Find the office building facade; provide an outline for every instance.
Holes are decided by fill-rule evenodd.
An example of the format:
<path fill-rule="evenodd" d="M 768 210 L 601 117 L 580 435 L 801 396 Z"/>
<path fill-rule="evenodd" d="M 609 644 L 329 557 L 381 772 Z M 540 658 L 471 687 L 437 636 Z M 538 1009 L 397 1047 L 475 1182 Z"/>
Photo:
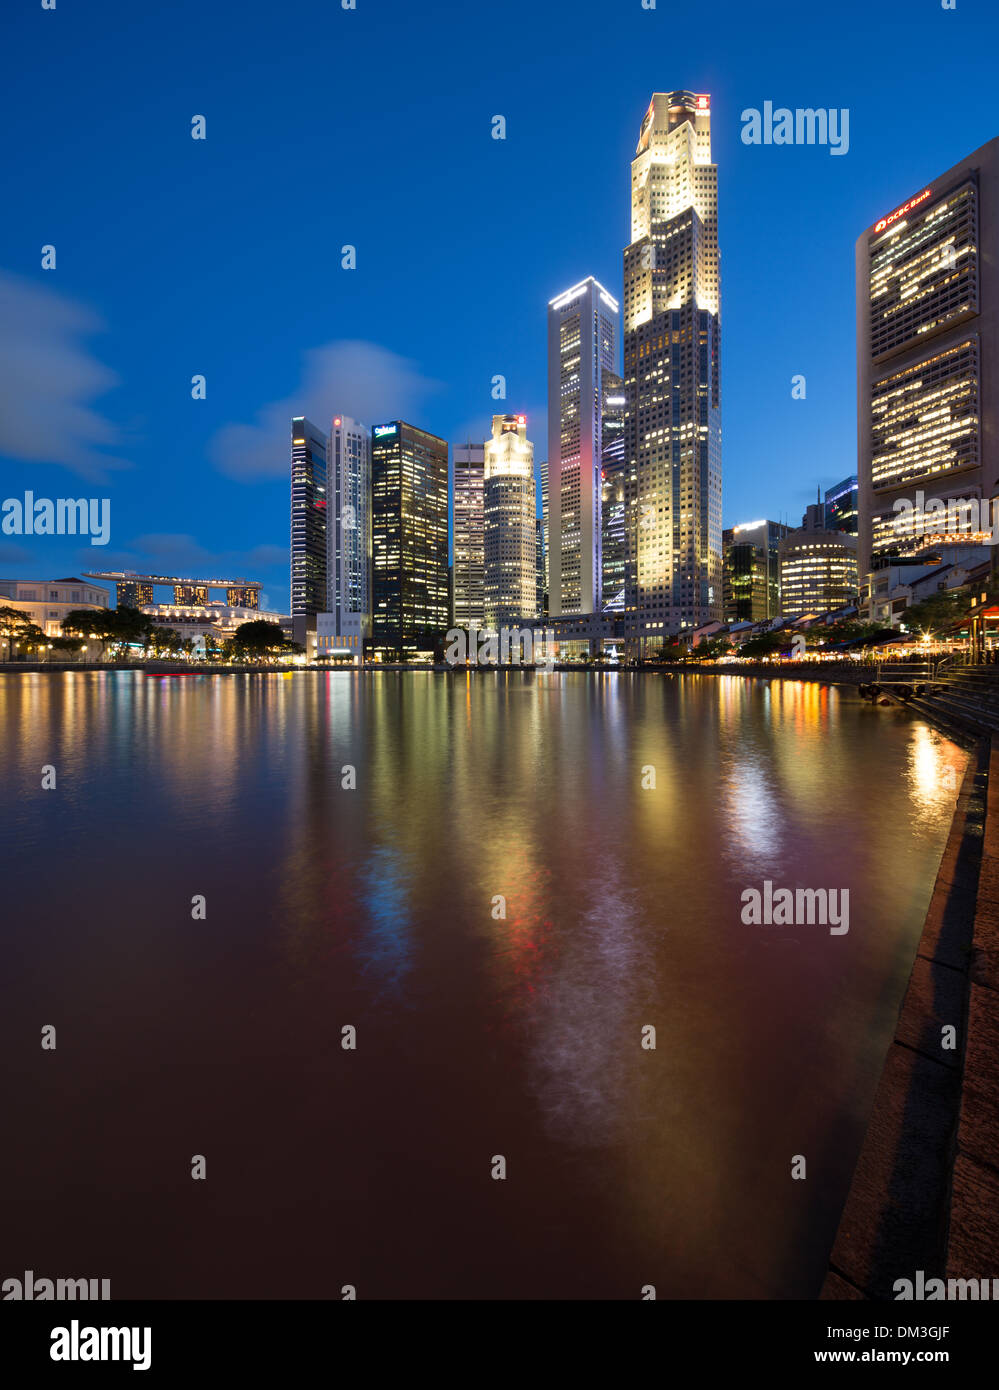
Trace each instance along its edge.
<path fill-rule="evenodd" d="M 601 532 L 603 421 L 604 374 L 616 372 L 620 305 L 592 276 L 548 303 L 548 424 L 549 610 L 552 617 L 601 611 Z"/>
<path fill-rule="evenodd" d="M 780 542 L 791 530 L 786 524 L 763 520 L 738 525 L 723 532 L 724 569 L 723 578 L 723 614 L 725 622 L 746 622 L 759 623 L 774 619 L 781 614 Z"/>
<path fill-rule="evenodd" d="M 526 417 L 522 415 L 499 415 L 493 417 L 492 438 L 484 443 L 484 615 L 486 627 L 492 629 L 514 625 L 537 616 L 536 530 L 536 489 L 532 443 L 526 438 Z"/>
<path fill-rule="evenodd" d="M 858 529 L 858 479 L 856 475 L 852 475 L 826 491 L 824 495 L 825 523 L 827 529 L 843 531 L 856 536 Z"/>
<path fill-rule="evenodd" d="M 371 502 L 372 490 L 371 435 L 365 426 L 345 415 L 339 414 L 333 417 L 329 436 L 330 520 L 328 531 L 328 572 L 329 582 L 328 611 L 335 614 L 336 637 L 360 638 L 361 647 L 371 637 L 372 592 L 372 533 Z"/>
<path fill-rule="evenodd" d="M 473 623 L 481 628 L 484 621 L 484 446 L 470 443 L 452 448 L 453 476 L 453 626 L 466 629 Z"/>
<path fill-rule="evenodd" d="M 626 542 L 625 617 L 630 649 L 637 654 L 656 649 L 673 635 L 722 617 L 720 365 L 720 295 L 717 214 L 717 168 L 712 161 L 709 96 L 679 91 L 654 95 L 643 120 L 631 173 L 631 244 L 625 249 L 623 323 L 625 396 Z"/>
<path fill-rule="evenodd" d="M 985 145 L 884 214 L 859 237 L 856 246 L 856 287 L 858 404 L 859 555 L 862 575 L 933 547 L 986 545 L 986 538 L 976 524 L 979 507 L 999 492 L 999 445 L 996 411 L 999 369 L 999 137 Z M 959 502 L 978 503 L 975 512 L 961 519 Z"/>
<path fill-rule="evenodd" d="M 327 608 L 327 455 L 328 439 L 326 434 L 304 417 L 293 417 L 291 434 L 291 613 L 293 618 L 310 618 Z"/>
<path fill-rule="evenodd" d="M 603 377 L 602 406 L 601 494 L 601 611 L 618 613 L 624 610 L 625 565 L 625 401 L 623 379 L 614 372 L 604 372 Z"/>
<path fill-rule="evenodd" d="M 549 554 L 550 550 L 549 527 L 548 465 L 547 458 L 540 461 L 539 469 L 541 496 L 541 513 L 543 557 L 543 585 L 545 608 L 547 612 L 550 587 L 550 573 Z"/>
<path fill-rule="evenodd" d="M 856 602 L 858 595 L 857 538 L 847 532 L 826 529 L 823 504 L 814 504 L 808 508 L 801 528 L 790 531 L 779 541 L 780 585 L 780 612 L 783 617 L 825 613 Z"/>
<path fill-rule="evenodd" d="M 449 620 L 448 561 L 448 444 L 442 439 L 400 420 L 374 426 L 372 433 L 372 646 L 376 657 L 382 661 L 431 659 L 445 643 Z"/>

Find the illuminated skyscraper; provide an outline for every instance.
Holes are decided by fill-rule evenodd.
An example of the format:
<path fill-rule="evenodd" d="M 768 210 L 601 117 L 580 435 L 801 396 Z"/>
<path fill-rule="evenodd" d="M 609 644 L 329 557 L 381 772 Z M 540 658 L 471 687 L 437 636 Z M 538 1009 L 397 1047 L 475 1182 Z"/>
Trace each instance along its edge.
<path fill-rule="evenodd" d="M 862 578 L 896 559 L 906 561 L 928 545 L 984 546 L 987 540 L 970 526 L 962 530 L 945 519 L 948 500 L 989 501 L 999 490 L 999 222 L 999 141 L 997 137 L 880 217 L 856 242 L 856 295 L 858 398 L 859 560 Z M 908 502 L 900 524 L 895 502 Z"/>
<path fill-rule="evenodd" d="M 548 319 L 548 391 L 549 611 L 552 616 L 601 611 L 601 482 L 603 377 L 616 371 L 619 305 L 592 276 L 549 302 Z"/>
<path fill-rule="evenodd" d="M 327 604 L 327 436 L 303 416 L 292 419 L 291 462 L 291 614 L 293 618 L 304 618 L 324 611 Z"/>
<path fill-rule="evenodd" d="M 858 527 L 858 478 L 854 475 L 843 480 L 824 494 L 825 522 L 827 529 L 840 530 L 856 535 Z"/>
<path fill-rule="evenodd" d="M 254 609 L 259 609 L 259 587 L 229 586 L 226 590 L 226 605 L 232 607 L 240 607 Z M 152 596 L 147 602 L 152 603 Z"/>
<path fill-rule="evenodd" d="M 453 583 L 453 620 L 455 627 L 467 629 L 470 623 L 483 627 L 484 617 L 484 445 L 468 444 L 452 448 L 454 486 Z"/>
<path fill-rule="evenodd" d="M 724 566 L 723 599 L 724 621 L 758 623 L 775 618 L 781 614 L 779 544 L 791 528 L 781 523 L 762 520 L 743 524 L 723 531 Z"/>
<path fill-rule="evenodd" d="M 484 614 L 487 628 L 496 629 L 517 624 L 520 620 L 537 616 L 536 530 L 536 490 L 532 444 L 526 439 L 526 417 L 522 415 L 499 415 L 493 417 L 493 435 L 484 445 Z"/>
<path fill-rule="evenodd" d="M 717 223 L 717 168 L 711 161 L 709 97 L 682 91 L 655 94 L 642 122 L 631 181 L 631 243 L 624 251 L 624 323 L 626 543 L 625 610 L 627 631 L 634 651 L 659 646 L 664 637 L 722 617 L 721 459 L 719 357 L 720 301 Z"/>
<path fill-rule="evenodd" d="M 824 506 L 820 503 L 809 506 L 800 529 L 787 532 L 779 541 L 780 587 L 780 616 L 792 617 L 807 613 L 818 614 L 837 609 L 856 601 L 858 585 L 856 537 L 846 532 L 825 529 Z"/>
<path fill-rule="evenodd" d="M 430 658 L 445 644 L 449 618 L 448 566 L 448 447 L 447 442 L 400 420 L 374 426 L 372 437 L 373 648 L 382 661 Z"/>
<path fill-rule="evenodd" d="M 549 554 L 550 549 L 549 522 L 548 465 L 547 459 L 542 459 L 539 465 L 541 496 L 541 509 L 543 560 L 543 588 L 546 604 L 550 588 L 550 577 Z"/>
<path fill-rule="evenodd" d="M 335 415 L 332 421 L 329 444 L 330 496 L 330 524 L 328 534 L 329 608 L 336 616 L 336 636 L 357 639 L 352 645 L 363 650 L 363 642 L 371 637 L 372 587 L 371 564 L 372 550 L 371 505 L 371 435 L 365 427 L 347 416 Z"/>
<path fill-rule="evenodd" d="M 207 586 L 190 583 L 183 583 L 174 586 L 174 604 L 180 606 L 190 605 L 203 606 L 208 603 L 209 591 Z"/>
<path fill-rule="evenodd" d="M 601 493 L 601 610 L 611 612 L 621 612 L 624 606 L 625 559 L 625 490 L 624 437 L 625 401 L 623 380 L 613 372 L 604 372 L 603 377 L 602 408 Z"/>

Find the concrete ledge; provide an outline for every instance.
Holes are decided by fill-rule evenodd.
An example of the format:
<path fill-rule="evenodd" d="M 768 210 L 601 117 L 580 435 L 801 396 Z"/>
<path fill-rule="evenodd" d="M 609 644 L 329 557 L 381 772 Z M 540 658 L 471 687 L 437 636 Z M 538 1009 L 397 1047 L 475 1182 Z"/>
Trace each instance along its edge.
<path fill-rule="evenodd" d="M 948 1237 L 959 1123 L 967 1113 L 967 1134 L 976 1157 L 991 1142 L 993 1118 L 984 1108 L 985 1097 L 962 1082 L 983 1063 L 995 1039 L 988 1025 L 979 1023 L 972 1046 L 966 1021 L 974 928 L 983 853 L 990 746 L 984 739 L 972 750 L 893 1039 L 879 1083 L 867 1131 L 840 1222 L 820 1298 L 892 1299 L 894 1282 L 921 1269 L 930 1277 L 943 1277 L 948 1262 Z M 972 1202 L 999 1174 L 966 1160 L 967 1202 Z M 956 1028 L 957 1049 L 944 1049 L 942 1029 L 949 1024 Z M 995 1071 L 990 1067 L 980 1074 L 982 1090 L 987 1090 Z M 999 816 L 999 807 L 992 805 L 991 816 Z"/>

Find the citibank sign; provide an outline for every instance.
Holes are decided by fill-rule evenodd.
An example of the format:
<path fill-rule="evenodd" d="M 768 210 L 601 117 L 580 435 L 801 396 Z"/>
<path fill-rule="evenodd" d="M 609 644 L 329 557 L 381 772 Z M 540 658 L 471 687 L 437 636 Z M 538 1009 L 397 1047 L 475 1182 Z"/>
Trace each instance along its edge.
<path fill-rule="evenodd" d="M 397 427 L 393 424 L 377 426 L 374 429 L 374 434 L 377 438 L 394 435 Z"/>
<path fill-rule="evenodd" d="M 927 188 L 920 193 L 879 221 L 874 226 L 874 233 L 880 233 L 899 219 L 918 206 L 931 196 L 932 188 Z"/>

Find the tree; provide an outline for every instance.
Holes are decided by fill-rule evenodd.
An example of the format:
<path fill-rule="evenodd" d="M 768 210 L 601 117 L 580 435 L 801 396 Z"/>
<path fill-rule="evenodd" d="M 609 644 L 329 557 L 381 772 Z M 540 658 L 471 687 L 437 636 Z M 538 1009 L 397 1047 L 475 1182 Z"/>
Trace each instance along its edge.
<path fill-rule="evenodd" d="M 296 649 L 303 650 L 297 644 L 286 641 L 283 631 L 279 625 L 263 619 L 244 622 L 236 630 L 231 640 L 233 654 L 236 659 L 249 659 L 258 660 L 269 659 L 279 653 Z"/>
<path fill-rule="evenodd" d="M 147 645 L 158 655 L 173 655 L 184 649 L 184 638 L 174 629 L 156 624 L 149 636 Z M 191 639 L 186 639 L 189 643 Z"/>
<path fill-rule="evenodd" d="M 39 631 L 27 612 L 8 606 L 1 606 L 0 611 L 0 636 L 7 641 L 7 661 L 12 659 L 14 643 L 21 644 L 32 630 Z"/>
<path fill-rule="evenodd" d="M 712 660 L 732 652 L 732 645 L 728 636 L 723 634 L 705 638 L 694 647 L 691 654 L 694 659 L 701 660 Z"/>
<path fill-rule="evenodd" d="M 151 618 L 137 609 L 120 605 L 117 609 L 83 609 L 71 611 L 61 623 L 63 634 L 90 637 L 101 642 L 102 659 L 108 647 L 120 648 L 132 644 L 148 646 L 156 627 Z"/>
<path fill-rule="evenodd" d="M 744 642 L 739 649 L 739 656 L 754 658 L 765 658 L 773 655 L 780 650 L 784 643 L 782 636 L 776 632 L 765 632 L 753 637 Z"/>
<path fill-rule="evenodd" d="M 976 586 L 974 590 L 968 585 L 958 589 L 944 590 L 934 594 L 907 609 L 903 618 L 904 625 L 909 633 L 927 632 L 932 635 L 944 633 L 970 614 L 973 599 L 982 591 Z M 992 598 L 994 588 L 985 585 L 985 592 Z"/>
<path fill-rule="evenodd" d="M 70 611 L 62 621 L 61 626 L 63 634 L 67 636 L 78 635 L 85 639 L 92 638 L 99 641 L 101 645 L 101 656 L 104 657 L 107 645 L 113 638 L 115 625 L 114 610 L 102 609 L 95 610 L 81 609 Z"/>
<path fill-rule="evenodd" d="M 85 645 L 85 639 L 81 637 L 56 636 L 50 639 L 50 645 L 54 651 L 66 653 L 78 653 Z"/>
<path fill-rule="evenodd" d="M 114 644 L 120 648 L 131 645 L 140 645 L 147 649 L 157 629 L 156 625 L 148 615 L 135 608 L 120 605 L 114 611 Z"/>
<path fill-rule="evenodd" d="M 815 625 L 805 631 L 806 646 L 820 648 L 835 646 L 843 642 L 861 639 L 883 631 L 882 625 L 866 623 L 853 619 L 845 619 L 826 625 Z"/>

